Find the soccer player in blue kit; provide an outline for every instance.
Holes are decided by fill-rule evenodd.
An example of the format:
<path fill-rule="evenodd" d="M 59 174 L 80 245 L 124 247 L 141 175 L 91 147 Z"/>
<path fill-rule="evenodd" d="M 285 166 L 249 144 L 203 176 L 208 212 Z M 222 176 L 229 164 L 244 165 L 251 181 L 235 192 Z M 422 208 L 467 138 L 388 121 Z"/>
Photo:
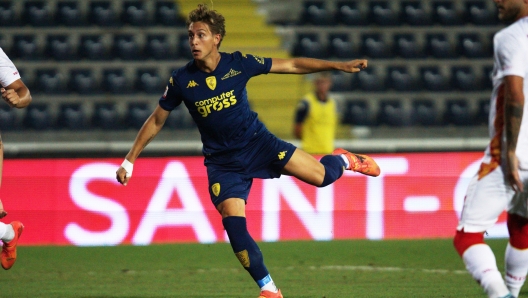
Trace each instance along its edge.
<path fill-rule="evenodd" d="M 201 4 L 188 15 L 187 23 L 189 42 L 194 59 L 180 69 L 173 71 L 164 94 L 159 100 L 159 104 L 141 128 L 130 150 L 116 173 L 117 180 L 126 186 L 132 176 L 133 164 L 141 152 L 162 128 L 170 112 L 183 102 L 196 123 L 202 140 L 211 200 L 222 217 L 222 221 L 235 255 L 261 289 L 260 297 L 267 298 L 284 297 L 273 281 L 264 263 L 261 251 L 247 230 L 245 212 L 246 201 L 254 178 L 268 179 L 277 178 L 282 174 L 293 176 L 316 187 L 325 187 L 341 177 L 345 169 L 371 176 L 378 176 L 381 170 L 373 159 L 365 155 L 351 153 L 342 149 L 336 149 L 333 154 L 324 156 L 320 160 L 271 134 L 250 109 L 247 97 L 246 84 L 251 77 L 266 73 L 302 74 L 332 70 L 358 72 L 367 66 L 367 60 L 357 60 L 338 62 L 305 58 L 282 59 L 261 57 L 238 52 L 230 53 L 218 52 L 225 33 L 225 18 L 216 11 L 208 9 L 206 5 Z"/>

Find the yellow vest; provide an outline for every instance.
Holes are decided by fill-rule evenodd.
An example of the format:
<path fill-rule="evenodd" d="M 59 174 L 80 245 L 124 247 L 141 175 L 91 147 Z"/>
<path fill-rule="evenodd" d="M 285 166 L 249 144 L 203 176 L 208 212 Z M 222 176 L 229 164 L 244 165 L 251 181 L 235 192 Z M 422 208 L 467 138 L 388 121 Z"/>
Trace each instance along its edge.
<path fill-rule="evenodd" d="M 309 112 L 303 124 L 301 146 L 304 151 L 313 154 L 326 154 L 331 153 L 334 149 L 334 143 L 337 121 L 337 114 L 335 100 L 329 96 L 326 102 L 319 101 L 313 92 L 306 95 L 304 98 L 309 104 Z"/>

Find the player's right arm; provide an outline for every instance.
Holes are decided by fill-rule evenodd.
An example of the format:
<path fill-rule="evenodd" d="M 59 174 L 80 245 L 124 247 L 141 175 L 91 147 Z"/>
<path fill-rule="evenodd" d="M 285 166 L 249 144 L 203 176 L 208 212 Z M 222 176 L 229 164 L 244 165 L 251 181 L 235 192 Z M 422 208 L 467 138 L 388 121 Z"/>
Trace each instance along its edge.
<path fill-rule="evenodd" d="M 133 144 L 132 147 L 126 156 L 124 160 L 133 165 L 135 161 L 144 148 L 150 143 L 159 132 L 163 126 L 170 112 L 162 108 L 158 105 L 153 112 L 145 122 L 139 131 Z M 123 165 L 119 167 L 116 173 L 117 181 L 124 185 L 127 185 L 132 173 L 127 171 Z"/>

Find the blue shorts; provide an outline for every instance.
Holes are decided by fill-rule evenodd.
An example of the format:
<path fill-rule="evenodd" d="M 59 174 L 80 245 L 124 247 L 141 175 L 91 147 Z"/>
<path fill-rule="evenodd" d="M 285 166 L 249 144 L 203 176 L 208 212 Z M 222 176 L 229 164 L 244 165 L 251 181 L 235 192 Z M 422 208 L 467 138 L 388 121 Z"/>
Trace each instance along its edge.
<path fill-rule="evenodd" d="M 269 179 L 270 178 L 277 178 L 281 176 L 281 171 L 296 150 L 295 146 L 276 137 L 267 130 L 263 130 L 254 136 L 247 146 L 238 151 L 206 157 L 205 162 L 207 170 L 209 185 L 209 191 L 212 202 L 216 206 L 228 198 L 239 198 L 247 200 L 253 180 L 253 178 Z"/>

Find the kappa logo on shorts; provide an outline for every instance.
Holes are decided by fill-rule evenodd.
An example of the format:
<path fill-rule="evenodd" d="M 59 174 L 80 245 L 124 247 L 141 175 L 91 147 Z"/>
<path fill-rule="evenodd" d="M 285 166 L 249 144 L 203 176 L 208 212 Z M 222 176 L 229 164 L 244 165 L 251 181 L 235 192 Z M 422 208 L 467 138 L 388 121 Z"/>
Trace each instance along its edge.
<path fill-rule="evenodd" d="M 250 260 L 248 255 L 248 251 L 246 250 L 244 250 L 236 253 L 236 257 L 238 258 L 240 262 L 243 266 L 243 267 L 248 268 L 250 267 Z"/>
<path fill-rule="evenodd" d="M 214 183 L 211 187 L 211 189 L 213 193 L 216 197 L 218 197 L 220 193 L 220 183 Z"/>
<path fill-rule="evenodd" d="M 282 160 L 285 156 L 287 152 L 288 151 L 281 151 L 283 152 L 279 152 L 278 156 L 279 160 Z"/>

